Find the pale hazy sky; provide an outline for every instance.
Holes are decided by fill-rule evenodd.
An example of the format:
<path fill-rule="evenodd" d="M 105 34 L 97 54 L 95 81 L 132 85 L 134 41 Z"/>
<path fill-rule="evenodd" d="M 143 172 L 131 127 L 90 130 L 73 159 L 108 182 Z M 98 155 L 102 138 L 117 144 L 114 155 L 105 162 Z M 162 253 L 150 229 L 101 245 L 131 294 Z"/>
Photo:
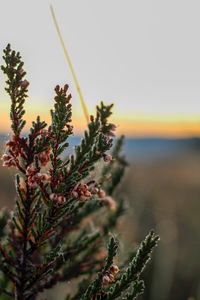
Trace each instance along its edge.
<path fill-rule="evenodd" d="M 59 0 L 52 1 L 58 22 L 87 104 L 90 112 L 93 112 L 93 108 L 102 98 L 106 103 L 115 102 L 115 114 L 119 121 L 134 129 L 134 124 L 141 121 L 159 122 L 163 120 L 167 122 L 173 121 L 187 122 L 189 128 L 192 123 L 199 126 L 200 114 L 200 42 L 199 38 L 200 26 L 200 20 L 199 16 L 200 6 L 200 1 L 170 0 L 145 0 Z M 31 83 L 29 95 L 31 99 L 27 106 L 30 110 L 41 112 L 52 105 L 53 89 L 56 84 L 69 83 L 73 97 L 74 115 L 80 117 L 82 113 L 79 99 L 52 20 L 49 8 L 50 1 L 44 0 L 33 0 L 4 1 L 0 0 L 0 51 L 10 42 L 13 48 L 20 50 L 25 62 L 25 68 L 28 74 L 27 78 Z M 7 113 L 8 104 L 3 91 L 4 83 L 4 76 L 0 73 L 0 104 L 3 114 Z"/>

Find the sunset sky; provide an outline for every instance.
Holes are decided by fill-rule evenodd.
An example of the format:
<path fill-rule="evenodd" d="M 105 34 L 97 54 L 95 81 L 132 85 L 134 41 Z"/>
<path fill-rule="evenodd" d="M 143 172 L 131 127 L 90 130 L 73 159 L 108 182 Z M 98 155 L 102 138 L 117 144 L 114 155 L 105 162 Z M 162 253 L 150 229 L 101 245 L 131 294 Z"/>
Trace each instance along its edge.
<path fill-rule="evenodd" d="M 187 137 L 200 135 L 200 42 L 199 38 L 200 20 L 199 16 L 200 6 L 200 1 L 170 0 L 166 1 L 154 0 L 100 0 L 61 0 L 52 2 L 60 28 L 86 102 L 89 112 L 93 114 L 95 105 L 101 100 L 115 103 L 113 121 L 118 125 L 118 133 L 123 133 L 129 136 L 150 136 Z M 27 78 L 31 83 L 26 107 L 28 123 L 39 114 L 49 122 L 49 115 L 48 110 L 52 107 L 54 94 L 53 89 L 57 83 L 61 85 L 68 83 L 72 94 L 73 114 L 73 121 L 76 134 L 80 134 L 86 126 L 78 95 L 68 66 L 55 29 L 49 9 L 50 1 L 44 0 L 0 1 L 1 14 L 0 21 L 0 47 L 1 53 L 9 41 L 13 48 L 20 51 L 24 59 L 27 72 Z M 7 132 L 9 128 L 9 99 L 4 90 L 4 75 L 0 73 L 0 132 Z"/>

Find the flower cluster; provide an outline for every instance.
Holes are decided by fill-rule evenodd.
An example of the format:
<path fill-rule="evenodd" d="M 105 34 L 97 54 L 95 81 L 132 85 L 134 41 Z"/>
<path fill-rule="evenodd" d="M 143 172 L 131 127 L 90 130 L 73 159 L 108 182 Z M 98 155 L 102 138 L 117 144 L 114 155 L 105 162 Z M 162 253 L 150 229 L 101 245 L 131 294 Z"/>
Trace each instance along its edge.
<path fill-rule="evenodd" d="M 4 167 L 16 167 L 16 187 L 17 195 L 14 213 L 6 216 L 3 223 L 0 213 L 0 232 L 1 236 L 0 247 L 0 298 L 5 294 L 13 299 L 22 300 L 34 300 L 40 292 L 51 288 L 61 281 L 65 283 L 74 279 L 78 282 L 84 278 L 77 287 L 76 295 L 68 295 L 66 299 L 94 300 L 103 299 L 119 299 L 123 293 L 123 299 L 131 299 L 140 293 L 143 285 L 138 288 L 138 279 L 150 257 L 152 249 L 156 246 L 158 238 L 153 232 L 148 235 L 127 269 L 120 272 L 118 266 L 113 264 L 113 260 L 117 253 L 118 243 L 113 236 L 109 242 L 107 255 L 105 255 L 105 243 L 108 239 L 110 230 L 114 235 L 120 217 L 124 212 L 123 198 L 121 201 L 112 198 L 113 193 L 120 181 L 126 165 L 120 157 L 121 139 L 117 139 L 115 150 L 109 155 L 112 146 L 114 133 L 116 126 L 109 122 L 113 104 L 105 106 L 103 102 L 96 108 L 96 116 L 91 118 L 80 144 L 75 147 L 73 154 L 66 158 L 65 151 L 69 145 L 69 138 L 72 134 L 71 94 L 67 94 L 68 84 L 61 88 L 58 84 L 55 89 L 54 107 L 51 111 L 51 125 L 49 126 L 38 117 L 32 124 L 29 134 L 25 137 L 20 134 L 26 123 L 22 118 L 25 112 L 24 105 L 28 90 L 29 83 L 24 77 L 23 63 L 19 53 L 12 50 L 9 44 L 4 51 L 4 58 L 5 64 L 2 69 L 8 79 L 6 89 L 11 99 L 11 126 L 13 133 L 11 140 L 6 144 L 7 151 L 2 158 Z M 103 159 L 104 168 L 96 168 L 96 163 Z M 125 293 L 132 288 L 131 295 Z M 10 224 L 5 230 L 3 224 Z M 106 187 L 109 180 L 110 190 Z M 93 280 L 95 271 L 98 276 Z M 94 180 L 88 181 L 94 175 Z M 136 285 L 138 290 L 133 290 Z"/>
<path fill-rule="evenodd" d="M 100 199 L 101 199 L 104 204 L 108 206 L 109 210 L 114 211 L 116 208 L 116 203 L 114 199 L 110 196 L 106 195 L 106 192 L 102 189 L 97 189 L 96 187 L 96 193 Z"/>
<path fill-rule="evenodd" d="M 114 265 L 113 264 L 110 268 L 110 272 L 106 271 L 104 275 L 103 276 L 103 284 L 106 285 L 115 281 L 114 275 L 112 274 L 116 274 L 120 271 L 119 270 L 118 266 Z"/>
<path fill-rule="evenodd" d="M 51 151 L 50 146 L 48 149 L 44 151 L 39 153 L 38 156 L 38 161 L 40 162 L 41 166 L 46 166 L 47 164 L 50 160 L 50 155 Z"/>
<path fill-rule="evenodd" d="M 52 193 L 49 198 L 51 198 L 49 199 L 55 202 L 55 204 L 61 204 L 61 205 L 65 203 L 65 197 L 63 195 L 59 195 L 55 193 Z"/>
<path fill-rule="evenodd" d="M 3 166 L 8 167 L 16 167 L 16 161 L 12 156 L 5 154 L 4 153 L 2 157 L 3 165 Z"/>
<path fill-rule="evenodd" d="M 91 193 L 87 184 L 85 184 L 79 183 L 74 189 L 72 192 L 72 197 L 77 199 L 82 202 L 86 201 L 87 200 L 91 197 Z"/>
<path fill-rule="evenodd" d="M 49 180 L 49 176 L 48 175 L 44 173 L 45 174 L 40 173 L 38 169 L 33 165 L 29 165 L 27 168 L 26 173 L 28 179 L 28 183 L 30 188 L 36 188 L 41 185 L 40 184 L 45 182 Z"/>
<path fill-rule="evenodd" d="M 13 136 L 12 134 L 11 140 L 6 143 L 6 145 L 7 149 L 11 151 L 15 157 L 17 157 L 21 155 L 22 151 L 22 147 L 20 147 L 20 144 L 22 144 L 22 142 L 25 142 L 25 138 L 18 138 L 20 137 L 14 134 Z"/>
<path fill-rule="evenodd" d="M 90 194 L 98 196 L 101 200 L 109 209 L 109 210 L 114 211 L 116 208 L 116 203 L 114 199 L 110 196 L 108 196 L 104 190 L 100 188 L 98 188 L 98 184 L 95 183 L 95 182 L 91 182 L 87 185 L 84 185 L 84 189 L 88 190 L 87 191 L 87 195 L 91 195 L 89 197 L 92 195 Z M 73 197 L 74 195 L 77 199 L 78 197 L 77 191 L 73 191 Z M 82 198 L 85 199 L 81 201 L 83 201 L 84 201 L 88 198 Z M 83 194 L 83 192 L 80 193 Z M 81 200 L 79 198 L 80 202 Z"/>
<path fill-rule="evenodd" d="M 3 162 L 3 166 L 10 167 L 18 167 L 19 165 L 19 163 L 20 157 L 24 159 L 28 158 L 25 156 L 24 146 L 26 142 L 26 139 L 15 134 L 13 134 L 11 138 L 11 140 L 6 143 L 6 148 L 8 149 L 8 153 L 10 154 L 4 154 L 2 157 Z"/>

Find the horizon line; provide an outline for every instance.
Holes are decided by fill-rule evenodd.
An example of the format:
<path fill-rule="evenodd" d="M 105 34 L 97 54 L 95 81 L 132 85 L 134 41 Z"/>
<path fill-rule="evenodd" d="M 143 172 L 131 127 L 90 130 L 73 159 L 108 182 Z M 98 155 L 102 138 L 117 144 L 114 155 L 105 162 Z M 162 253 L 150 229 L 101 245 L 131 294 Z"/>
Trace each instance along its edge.
<path fill-rule="evenodd" d="M 112 138 L 115 139 L 116 139 L 123 135 L 125 138 L 126 139 L 144 139 L 148 140 L 153 139 L 174 140 L 185 140 L 200 139 L 200 135 L 169 135 L 165 134 L 161 135 L 151 134 L 152 135 L 144 134 L 137 134 L 133 135 L 121 134 L 115 134 L 117 135 Z M 11 130 L 6 132 L 4 131 L 0 131 L 0 136 L 10 136 L 12 135 L 12 131 Z M 69 137 L 70 138 L 83 138 L 83 134 L 79 133 L 80 134 L 74 134 Z M 22 136 L 30 134 L 28 133 L 30 132 L 26 131 L 22 133 Z"/>

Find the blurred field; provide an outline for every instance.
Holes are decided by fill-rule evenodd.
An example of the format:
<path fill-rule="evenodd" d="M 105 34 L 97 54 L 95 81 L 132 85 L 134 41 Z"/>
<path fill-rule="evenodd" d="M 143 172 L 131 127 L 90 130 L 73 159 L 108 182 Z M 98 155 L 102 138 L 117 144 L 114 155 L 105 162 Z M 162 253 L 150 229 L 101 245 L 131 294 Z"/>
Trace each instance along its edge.
<path fill-rule="evenodd" d="M 139 241 L 143 238 L 150 228 L 154 228 L 156 232 L 160 235 L 161 240 L 154 256 L 153 266 L 149 267 L 145 274 L 148 287 L 142 299 L 149 300 L 177 300 L 188 299 L 191 295 L 200 300 L 200 262 L 199 258 L 200 248 L 200 220 L 199 216 L 200 206 L 200 157 L 198 152 L 190 150 L 185 152 L 181 156 L 175 155 L 165 159 L 151 163 L 131 165 L 122 187 L 123 193 L 127 195 L 130 207 L 128 216 L 124 226 L 124 242 L 125 248 L 129 248 L 129 242 L 133 240 Z"/>
<path fill-rule="evenodd" d="M 159 246 L 154 254 L 154 258 L 152 264 L 148 266 L 145 273 L 146 289 L 145 294 L 139 299 L 148 300 L 183 300 L 194 296 L 196 300 L 200 299 L 200 259 L 199 259 L 200 247 L 200 152 L 197 147 L 191 144 L 190 147 L 182 145 L 180 151 L 171 152 L 156 159 L 145 157 L 145 159 L 139 159 L 129 151 L 128 157 L 131 162 L 120 188 L 120 195 L 127 199 L 128 214 L 123 219 L 123 223 L 121 229 L 121 247 L 122 257 L 126 254 L 135 246 L 135 242 L 139 242 L 143 239 L 150 229 L 154 228 L 161 238 Z M 13 200 L 15 193 L 13 179 L 13 171 L 0 166 L 0 206 L 12 207 Z M 46 299 L 50 300 L 57 299 L 62 299 L 61 295 L 58 297 L 51 292 Z M 70 283 L 66 283 L 66 285 L 62 285 L 62 292 L 66 296 L 66 290 Z M 40 296 L 39 299 L 45 298 Z"/>

